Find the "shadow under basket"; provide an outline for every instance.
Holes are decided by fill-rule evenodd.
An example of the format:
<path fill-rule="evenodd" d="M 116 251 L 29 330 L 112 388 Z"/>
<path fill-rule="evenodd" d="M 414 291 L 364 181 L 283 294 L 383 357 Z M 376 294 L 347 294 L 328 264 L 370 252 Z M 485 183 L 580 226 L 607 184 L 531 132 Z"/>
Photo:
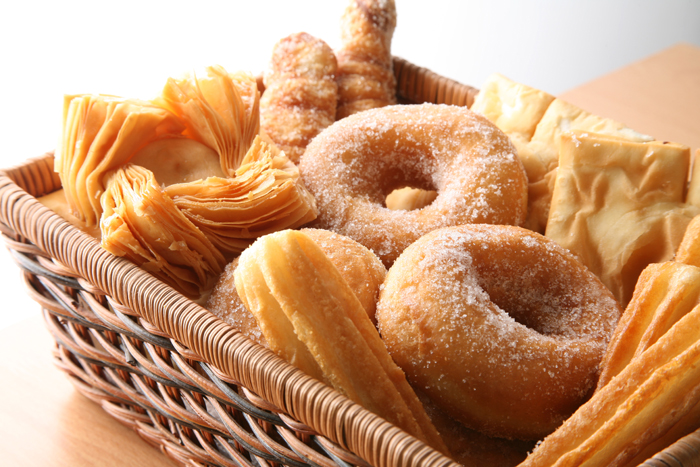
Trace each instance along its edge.
<path fill-rule="evenodd" d="M 47 154 L 0 173 L 0 229 L 10 253 L 21 269 L 31 297 L 41 305 L 46 325 L 56 342 L 55 362 L 79 391 L 181 465 L 252 466 L 282 465 L 297 466 L 443 466 L 456 464 L 438 452 L 278 358 L 271 352 L 247 339 L 212 314 L 126 260 L 110 255 L 94 240 L 39 203 L 37 198 L 61 189 L 60 181 L 53 169 L 53 155 Z M 478 91 L 395 57 L 394 63 L 400 103 L 428 102 L 470 106 Z M 682 439 L 644 464 L 650 466 L 688 466 L 700 464 L 700 436 L 697 432 Z"/>

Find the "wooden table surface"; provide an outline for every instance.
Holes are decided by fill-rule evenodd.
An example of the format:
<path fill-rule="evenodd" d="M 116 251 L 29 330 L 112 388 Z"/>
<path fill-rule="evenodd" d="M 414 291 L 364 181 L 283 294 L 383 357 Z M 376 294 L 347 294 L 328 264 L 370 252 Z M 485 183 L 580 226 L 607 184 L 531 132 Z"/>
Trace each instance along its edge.
<path fill-rule="evenodd" d="M 37 306 L 37 316 L 0 331 L 0 375 L 2 382 L 0 386 L 0 451 L 3 465 L 24 466 L 50 465 L 55 466 L 116 466 L 125 465 L 173 466 L 162 453 L 146 444 L 132 431 L 107 415 L 99 406 L 76 392 L 65 376 L 52 365 L 52 339 L 45 329 Z M 653 135 L 658 139 L 674 141 L 688 145 L 695 149 L 700 148 L 700 47 L 681 44 L 565 93 L 561 97 L 591 112 L 616 119 L 639 131 Z"/>

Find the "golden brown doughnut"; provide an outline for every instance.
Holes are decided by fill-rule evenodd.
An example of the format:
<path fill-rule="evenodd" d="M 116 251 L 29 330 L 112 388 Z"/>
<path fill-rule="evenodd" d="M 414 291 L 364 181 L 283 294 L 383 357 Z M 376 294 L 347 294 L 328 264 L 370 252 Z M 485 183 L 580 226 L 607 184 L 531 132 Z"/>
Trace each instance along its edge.
<path fill-rule="evenodd" d="M 336 53 L 338 61 L 338 106 L 336 116 L 338 120 L 355 113 L 396 103 L 396 80 L 394 75 L 391 51 L 391 43 L 396 23 L 396 9 L 394 0 L 351 0 L 341 19 L 341 47 Z"/>
<path fill-rule="evenodd" d="M 464 108 L 444 105 L 422 104 L 379 108 L 356 114 L 335 123 L 316 137 L 308 147 L 299 165 L 304 183 L 316 199 L 319 215 L 316 226 L 346 235 L 373 250 L 389 266 L 407 246 L 429 231 L 445 226 L 469 223 L 522 224 L 526 216 L 527 179 L 521 163 L 508 137 L 488 120 Z M 384 207 L 386 196 L 395 189 L 406 186 L 437 190 L 438 196 L 429 206 L 411 211 L 397 211 Z"/>
<path fill-rule="evenodd" d="M 379 289 L 386 275 L 386 269 L 377 256 L 368 249 L 351 239 L 326 230 L 314 229 L 302 229 L 329 258 L 353 291 L 372 322 L 376 324 L 375 312 Z M 206 308 L 253 340 L 264 346 L 268 346 L 254 316 L 245 307 L 236 291 L 234 283 L 234 275 L 238 262 L 237 257 L 226 268 L 208 300 Z"/>
<path fill-rule="evenodd" d="M 379 329 L 392 356 L 418 390 L 427 394 L 437 405 L 467 426 L 492 436 L 515 439 L 536 440 L 551 432 L 584 401 L 596 384 L 599 363 L 620 315 L 619 305 L 602 283 L 569 253 L 554 242 L 526 229 L 510 226 L 464 225 L 437 230 L 426 235 L 407 248 L 391 268 L 384 283 L 377 309 Z"/>
<path fill-rule="evenodd" d="M 269 71 L 264 75 L 265 91 L 260 100 L 260 127 L 286 154 L 296 164 L 310 141 L 322 130 L 334 122 L 337 103 L 337 85 L 335 79 L 337 68 L 336 58 L 332 50 L 325 42 L 306 33 L 296 33 L 282 39 L 274 47 Z"/>

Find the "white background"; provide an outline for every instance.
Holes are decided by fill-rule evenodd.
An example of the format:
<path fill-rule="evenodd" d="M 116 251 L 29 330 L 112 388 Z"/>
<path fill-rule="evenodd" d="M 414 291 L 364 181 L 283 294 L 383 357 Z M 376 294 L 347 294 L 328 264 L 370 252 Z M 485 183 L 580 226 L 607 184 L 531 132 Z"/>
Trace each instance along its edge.
<path fill-rule="evenodd" d="M 168 77 L 217 63 L 229 71 L 246 70 L 257 74 L 265 68 L 274 42 L 292 32 L 305 31 L 327 41 L 333 48 L 339 44 L 339 20 L 345 0 L 137 1 L 104 2 L 67 0 L 59 2 L 35 1 L 2 2 L 0 17 L 0 167 L 8 167 L 53 149 L 57 143 L 63 94 L 92 92 L 150 99 L 158 93 Z M 556 95 L 679 42 L 687 42 L 700 46 L 700 0 L 425 0 L 397 0 L 398 23 L 393 42 L 393 54 L 458 81 L 479 87 L 489 74 L 497 72 Z M 0 248 L 0 329 L 39 312 L 38 306 L 26 298 L 18 271 L 4 248 Z"/>

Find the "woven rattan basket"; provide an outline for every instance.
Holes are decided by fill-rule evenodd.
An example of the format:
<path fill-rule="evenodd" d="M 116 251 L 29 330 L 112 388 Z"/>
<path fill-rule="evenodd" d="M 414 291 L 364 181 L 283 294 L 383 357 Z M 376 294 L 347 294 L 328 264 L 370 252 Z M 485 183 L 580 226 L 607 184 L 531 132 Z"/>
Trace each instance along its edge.
<path fill-rule="evenodd" d="M 53 156 L 48 154 L 2 172 L 0 179 L 0 228 L 13 258 L 22 270 L 30 294 L 42 307 L 47 328 L 55 339 L 58 364 L 79 392 L 101 405 L 113 417 L 137 431 L 141 437 L 181 465 L 261 466 L 280 464 L 295 466 L 398 465 L 425 466 L 454 464 L 449 459 L 276 357 L 269 351 L 249 341 L 210 313 L 127 261 L 109 254 L 95 241 L 40 204 L 36 198 L 62 188 L 53 168 Z M 400 101 L 407 103 L 429 102 L 471 106 L 476 90 L 396 58 L 395 65 Z M 693 434 L 646 463 L 655 466 L 697 465 L 700 435 Z"/>

